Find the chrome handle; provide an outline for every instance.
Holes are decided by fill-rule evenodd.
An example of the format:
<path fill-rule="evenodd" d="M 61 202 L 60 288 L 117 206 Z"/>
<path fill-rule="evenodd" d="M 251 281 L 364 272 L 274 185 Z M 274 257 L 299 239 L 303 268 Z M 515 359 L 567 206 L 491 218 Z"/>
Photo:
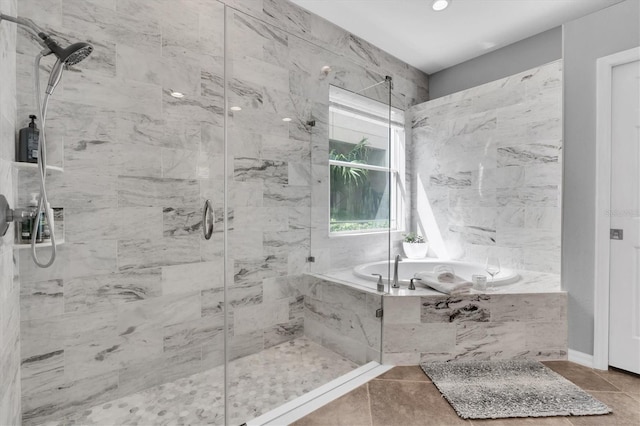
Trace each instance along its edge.
<path fill-rule="evenodd" d="M 375 276 L 379 277 L 378 278 L 377 283 L 377 291 L 381 291 L 384 292 L 384 285 L 383 281 L 382 276 L 381 274 L 374 274 L 376 273 L 370 275 Z"/>
<path fill-rule="evenodd" d="M 415 280 L 420 281 L 421 281 L 421 278 L 417 278 L 415 277 L 410 279 L 410 285 L 408 289 L 411 290 L 415 290 L 416 288 L 414 282 Z"/>
<path fill-rule="evenodd" d="M 204 239 L 209 240 L 211 237 L 213 232 L 214 224 L 214 213 L 211 204 L 210 200 L 206 200 L 203 210 L 203 219 L 202 217 Z"/>

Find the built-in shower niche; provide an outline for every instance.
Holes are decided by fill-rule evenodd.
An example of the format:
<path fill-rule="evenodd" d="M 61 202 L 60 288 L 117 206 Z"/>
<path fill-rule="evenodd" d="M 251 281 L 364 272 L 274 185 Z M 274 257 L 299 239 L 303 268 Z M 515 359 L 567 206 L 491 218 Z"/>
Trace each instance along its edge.
<path fill-rule="evenodd" d="M 64 222 L 64 208 L 57 208 L 53 207 L 54 225 L 54 230 L 56 241 L 56 245 L 61 245 L 65 243 Z M 16 229 L 14 248 L 22 249 L 27 248 L 31 248 L 31 242 L 23 239 L 20 234 L 19 224 Z M 41 242 L 36 242 L 36 248 L 51 247 L 51 239 L 46 239 Z"/>
<path fill-rule="evenodd" d="M 27 208 L 32 198 L 32 194 L 38 194 L 40 189 L 39 182 L 37 177 L 39 165 L 34 163 L 17 162 L 12 162 L 13 167 L 16 172 L 18 189 L 17 206 L 21 208 Z M 56 207 L 55 199 L 50 199 L 53 203 L 52 207 L 54 216 L 54 233 L 56 241 L 56 245 L 64 244 L 65 240 L 64 219 L 64 207 Z M 15 239 L 14 247 L 19 249 L 31 247 L 31 242 L 22 238 L 21 231 L 21 224 L 16 223 L 15 228 Z M 64 172 L 63 168 L 58 166 L 47 165 L 47 180 L 53 176 L 62 174 Z M 51 247 L 51 240 L 45 240 L 39 243 L 36 243 L 36 247 Z"/>

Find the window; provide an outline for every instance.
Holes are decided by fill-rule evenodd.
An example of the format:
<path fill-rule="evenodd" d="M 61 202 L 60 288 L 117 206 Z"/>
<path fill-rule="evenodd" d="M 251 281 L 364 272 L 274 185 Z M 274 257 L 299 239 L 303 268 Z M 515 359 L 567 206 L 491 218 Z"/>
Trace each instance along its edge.
<path fill-rule="evenodd" d="M 403 206 L 400 188 L 404 179 L 404 144 L 405 140 L 403 111 L 393 108 L 391 112 L 391 126 L 389 122 L 389 107 L 385 104 L 339 88 L 330 86 L 329 126 L 330 208 L 330 232 L 334 235 L 338 233 L 359 233 L 402 229 Z"/>

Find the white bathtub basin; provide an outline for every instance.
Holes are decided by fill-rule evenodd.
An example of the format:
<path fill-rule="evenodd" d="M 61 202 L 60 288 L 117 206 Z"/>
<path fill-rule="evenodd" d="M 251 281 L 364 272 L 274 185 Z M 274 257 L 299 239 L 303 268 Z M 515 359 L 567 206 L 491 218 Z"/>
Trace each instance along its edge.
<path fill-rule="evenodd" d="M 466 280 L 470 281 L 473 274 L 481 274 L 487 276 L 488 285 L 491 285 L 491 278 L 484 269 L 484 265 L 466 262 L 456 261 L 446 261 L 435 259 L 423 259 L 417 260 L 403 259 L 398 265 L 398 278 L 401 283 L 408 284 L 410 279 L 418 272 L 433 272 L 433 269 L 443 264 L 454 268 L 456 275 Z M 358 277 L 376 282 L 377 278 L 371 274 L 381 274 L 384 280 L 385 278 L 393 279 L 393 262 L 381 261 L 360 265 L 354 268 L 353 273 Z M 513 269 L 502 268 L 500 272 L 496 275 L 493 281 L 493 286 L 501 286 L 515 283 L 521 278 Z"/>

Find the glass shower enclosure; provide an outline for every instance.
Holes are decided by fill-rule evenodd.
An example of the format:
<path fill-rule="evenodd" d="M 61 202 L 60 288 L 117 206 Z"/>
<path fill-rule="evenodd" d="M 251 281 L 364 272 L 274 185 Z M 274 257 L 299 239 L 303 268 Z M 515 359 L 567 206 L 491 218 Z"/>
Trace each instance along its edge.
<path fill-rule="evenodd" d="M 388 263 L 384 292 L 356 289 L 335 280 L 334 272 L 347 273 L 357 264 L 394 258 L 406 210 L 398 201 L 404 172 L 395 166 L 403 145 L 392 143 L 399 124 L 391 105 L 402 106 L 389 78 L 324 47 L 318 40 L 300 38 L 291 28 L 250 5 L 209 1 L 120 0 L 106 4 L 76 0 L 45 7 L 43 0 L 20 0 L 17 14 L 32 19 L 63 41 L 89 40 L 96 49 L 83 67 L 68 71 L 49 107 L 47 188 L 52 205 L 58 213 L 58 260 L 48 269 L 37 268 L 18 240 L 15 248 L 21 288 L 21 342 L 23 423 L 28 424 L 61 421 L 84 423 L 187 423 L 242 424 L 374 360 L 380 362 L 382 293 L 388 292 L 392 263 Z M 34 111 L 32 60 L 40 51 L 27 32 L 18 31 L 16 93 L 19 124 Z M 25 206 L 38 186 L 34 169 L 17 164 L 17 205 Z M 50 249 L 42 245 L 37 248 L 44 258 Z M 44 72 L 54 64 L 44 58 Z"/>

